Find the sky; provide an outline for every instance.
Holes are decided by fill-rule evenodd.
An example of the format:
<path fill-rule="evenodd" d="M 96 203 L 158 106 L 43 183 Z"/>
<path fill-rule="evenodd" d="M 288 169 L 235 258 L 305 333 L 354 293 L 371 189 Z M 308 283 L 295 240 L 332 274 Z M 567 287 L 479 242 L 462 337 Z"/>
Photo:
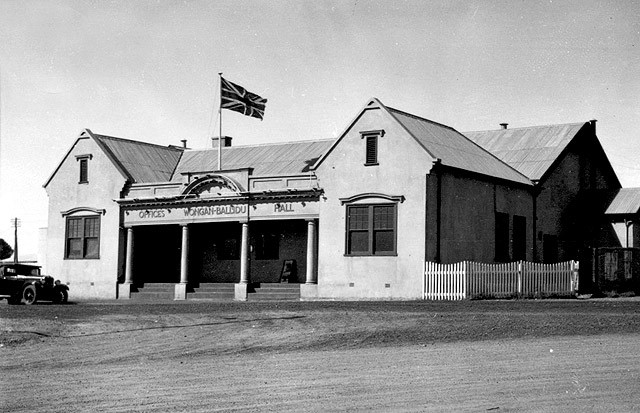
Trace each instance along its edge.
<path fill-rule="evenodd" d="M 512 127 L 581 122 L 597 119 L 597 134 L 624 188 L 640 185 L 640 1 L 631 0 L 529 1 L 282 1 L 198 1 L 0 0 L 0 236 L 13 245 L 12 217 L 20 218 L 19 239 L 20 256 L 38 252 L 38 229 L 47 226 L 47 196 L 43 185 L 84 128 L 96 133 L 166 145 L 178 145 L 185 138 L 191 148 L 209 147 L 211 136 L 218 135 L 218 73 L 268 100 L 263 121 L 225 110 L 222 115 L 223 134 L 234 137 L 233 145 L 329 138 L 336 138 L 370 98 L 375 96 L 386 105 L 439 122 L 461 131 L 497 129 L 503 121 Z"/>

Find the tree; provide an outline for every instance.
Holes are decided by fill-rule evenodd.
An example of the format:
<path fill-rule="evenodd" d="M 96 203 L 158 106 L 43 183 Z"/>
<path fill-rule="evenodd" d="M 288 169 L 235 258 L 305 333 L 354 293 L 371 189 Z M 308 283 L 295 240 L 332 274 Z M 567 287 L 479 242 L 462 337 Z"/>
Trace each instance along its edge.
<path fill-rule="evenodd" d="M 14 251 L 13 249 L 4 239 L 0 238 L 0 260 L 3 260 L 7 259 L 13 255 Z"/>

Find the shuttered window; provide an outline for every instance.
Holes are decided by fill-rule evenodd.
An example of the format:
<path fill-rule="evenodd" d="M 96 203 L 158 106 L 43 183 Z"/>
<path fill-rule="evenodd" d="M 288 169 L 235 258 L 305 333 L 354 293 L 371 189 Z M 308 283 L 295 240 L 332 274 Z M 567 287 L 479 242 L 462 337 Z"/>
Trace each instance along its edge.
<path fill-rule="evenodd" d="M 364 142 L 365 150 L 365 166 L 371 166 L 378 165 L 379 143 L 379 138 L 384 136 L 384 130 L 373 130 L 371 131 L 366 131 L 360 132 L 362 138 Z"/>
<path fill-rule="evenodd" d="M 372 165 L 377 164 L 377 150 L 378 144 L 377 146 L 378 136 L 366 136 L 366 158 L 365 165 Z"/>
<path fill-rule="evenodd" d="M 87 183 L 88 181 L 88 160 L 86 159 L 80 159 L 79 164 L 80 170 L 79 183 Z"/>
<path fill-rule="evenodd" d="M 396 255 L 396 231 L 397 225 L 396 208 L 396 204 L 372 204 L 370 205 L 357 205 L 347 206 L 347 218 L 346 251 L 347 255 Z"/>
<path fill-rule="evenodd" d="M 100 217 L 74 217 L 72 218 L 67 218 L 66 227 L 66 236 L 65 259 L 95 259 L 99 258 L 100 240 Z"/>

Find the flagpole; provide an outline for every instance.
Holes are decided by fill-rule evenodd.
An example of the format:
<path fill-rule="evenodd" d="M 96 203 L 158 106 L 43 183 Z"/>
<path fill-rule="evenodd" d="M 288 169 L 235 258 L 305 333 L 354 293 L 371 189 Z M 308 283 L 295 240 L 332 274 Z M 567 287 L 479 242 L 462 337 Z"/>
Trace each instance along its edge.
<path fill-rule="evenodd" d="M 219 82 L 220 86 L 219 91 L 219 126 L 218 149 L 218 171 L 222 170 L 222 163 L 221 165 L 222 159 L 222 117 L 221 105 L 222 93 L 222 72 L 219 72 Z"/>

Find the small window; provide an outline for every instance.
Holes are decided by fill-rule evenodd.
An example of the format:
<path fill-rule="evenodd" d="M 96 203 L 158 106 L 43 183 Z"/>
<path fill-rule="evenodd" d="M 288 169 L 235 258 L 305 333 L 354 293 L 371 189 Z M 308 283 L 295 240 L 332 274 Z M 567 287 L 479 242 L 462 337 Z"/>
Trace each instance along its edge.
<path fill-rule="evenodd" d="M 495 212 L 495 262 L 506 262 L 510 261 L 509 252 L 509 214 L 505 213 Z"/>
<path fill-rule="evenodd" d="M 93 158 L 91 154 L 86 154 L 84 155 L 78 155 L 77 154 L 76 159 L 79 163 L 79 183 L 88 183 L 88 161 Z"/>
<path fill-rule="evenodd" d="M 378 136 L 366 136 L 366 160 L 365 165 L 373 165 L 377 164 L 377 150 L 378 144 L 377 146 Z"/>
<path fill-rule="evenodd" d="M 384 131 L 382 130 L 373 131 L 361 132 L 361 138 L 363 138 L 365 142 L 365 166 L 369 166 L 378 165 L 378 145 L 379 139 L 377 138 L 384 136 Z"/>
<path fill-rule="evenodd" d="M 513 241 L 513 260 L 515 261 L 526 260 L 526 217 L 522 216 L 514 215 L 513 220 L 513 233 L 512 237 Z"/>
<path fill-rule="evenodd" d="M 87 183 L 88 181 L 88 160 L 86 159 L 81 159 L 80 162 L 80 172 L 79 183 Z"/>
<path fill-rule="evenodd" d="M 74 217 L 72 218 L 67 218 L 66 229 L 66 234 L 65 259 L 95 259 L 99 258 L 100 240 L 100 217 Z"/>
<path fill-rule="evenodd" d="M 347 206 L 347 218 L 346 251 L 347 255 L 396 255 L 396 204 L 373 204 L 371 205 L 355 205 Z"/>

